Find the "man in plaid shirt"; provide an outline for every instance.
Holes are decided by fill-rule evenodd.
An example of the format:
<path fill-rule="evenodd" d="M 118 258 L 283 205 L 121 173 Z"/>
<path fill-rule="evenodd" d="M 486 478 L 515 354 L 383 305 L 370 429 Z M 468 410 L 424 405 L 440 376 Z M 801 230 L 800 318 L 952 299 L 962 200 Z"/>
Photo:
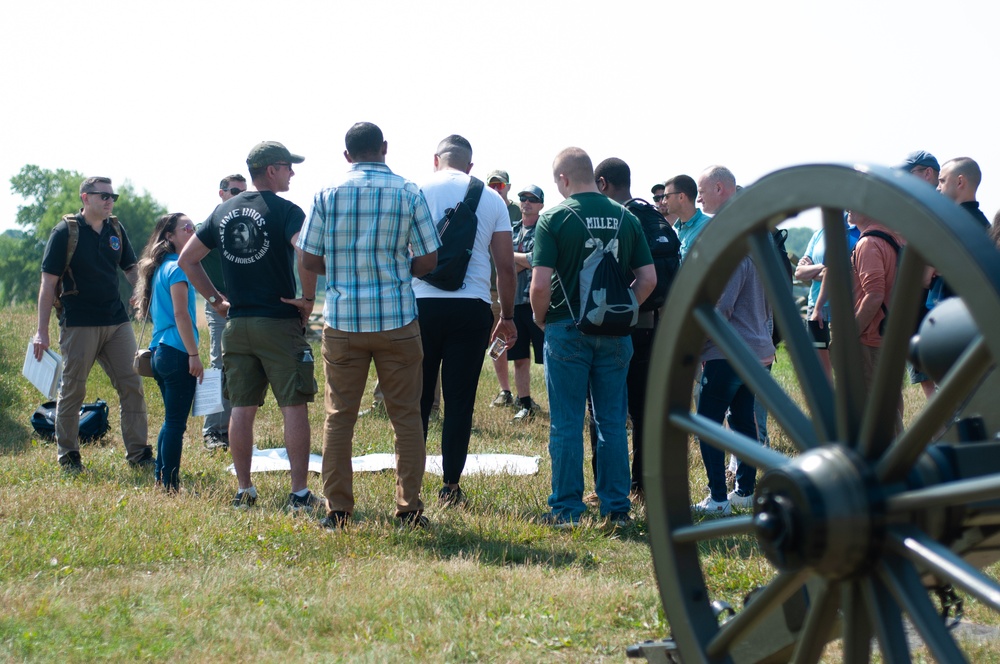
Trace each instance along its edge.
<path fill-rule="evenodd" d="M 344 527 L 354 510 L 352 455 L 353 433 L 372 360 L 383 392 L 386 411 L 394 429 L 397 470 L 395 518 L 403 525 L 426 526 L 420 494 L 426 454 L 420 411 L 423 351 L 415 299 L 411 285 L 412 277 L 425 275 L 436 266 L 439 236 L 427 205 L 417 186 L 392 172 L 384 163 L 388 145 L 376 124 L 360 122 L 347 131 L 345 157 L 352 167 L 339 181 L 315 194 L 312 211 L 298 238 L 306 269 L 326 276 L 322 350 L 326 377 L 325 400 L 326 418 L 322 476 L 329 512 L 322 524 L 330 528 Z"/>

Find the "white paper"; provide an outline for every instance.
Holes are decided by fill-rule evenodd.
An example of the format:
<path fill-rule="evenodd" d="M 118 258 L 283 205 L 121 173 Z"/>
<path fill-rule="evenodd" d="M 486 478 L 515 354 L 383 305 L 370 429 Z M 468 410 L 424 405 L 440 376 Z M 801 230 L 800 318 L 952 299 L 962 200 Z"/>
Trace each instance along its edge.
<path fill-rule="evenodd" d="M 205 416 L 223 411 L 222 378 L 222 370 L 213 368 L 204 369 L 203 380 L 196 385 L 192 415 L 197 416 Z"/>
<path fill-rule="evenodd" d="M 468 456 L 463 475 L 491 474 L 529 475 L 538 474 L 539 457 L 503 454 L 472 454 Z M 271 448 L 258 450 L 255 446 L 251 463 L 251 473 L 262 472 L 289 471 L 290 465 L 285 448 Z M 376 453 L 352 458 L 353 472 L 378 472 L 395 469 L 395 455 L 391 453 Z M 441 455 L 427 455 L 425 472 L 437 475 L 443 475 Z M 320 474 L 322 468 L 322 456 L 312 453 L 309 458 L 308 471 Z M 227 469 L 231 474 L 235 474 L 235 466 L 231 464 Z"/>
<path fill-rule="evenodd" d="M 36 361 L 34 357 L 33 340 L 29 340 L 23 367 L 22 373 L 47 399 L 55 399 L 62 371 L 62 360 L 60 355 L 49 349 L 44 352 L 41 360 Z"/>

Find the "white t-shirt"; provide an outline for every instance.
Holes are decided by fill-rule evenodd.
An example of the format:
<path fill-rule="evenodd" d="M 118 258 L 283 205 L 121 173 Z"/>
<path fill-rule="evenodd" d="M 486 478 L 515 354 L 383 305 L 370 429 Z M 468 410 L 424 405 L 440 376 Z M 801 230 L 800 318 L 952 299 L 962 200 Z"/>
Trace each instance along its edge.
<path fill-rule="evenodd" d="M 476 211 L 478 222 L 477 233 L 464 283 L 460 289 L 453 291 L 446 291 L 435 287 L 418 278 L 413 278 L 412 287 L 416 298 L 478 298 L 490 304 L 490 270 L 489 247 L 494 233 L 503 232 L 511 233 L 512 229 L 506 203 L 496 191 L 485 186 Z M 453 207 L 464 198 L 470 179 L 469 175 L 453 169 L 446 169 L 436 172 L 420 187 L 436 224 L 443 217 L 446 209 Z"/>

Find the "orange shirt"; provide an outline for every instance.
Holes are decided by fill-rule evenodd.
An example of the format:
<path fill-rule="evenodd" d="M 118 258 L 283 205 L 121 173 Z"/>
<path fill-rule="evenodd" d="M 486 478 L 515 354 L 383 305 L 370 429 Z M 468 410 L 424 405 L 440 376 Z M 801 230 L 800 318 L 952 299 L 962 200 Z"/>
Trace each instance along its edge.
<path fill-rule="evenodd" d="M 854 277 L 854 296 L 855 312 L 857 316 L 863 296 L 870 295 L 877 302 L 888 308 L 897 272 L 897 254 L 891 245 L 881 238 L 863 235 L 866 231 L 877 230 L 886 233 L 893 237 L 902 248 L 905 242 L 900 236 L 878 223 L 872 223 L 862 231 L 862 237 L 855 247 L 852 262 Z M 873 318 L 860 333 L 859 341 L 865 346 L 881 347 L 882 337 L 878 329 L 885 316 L 881 306 L 878 306 Z"/>

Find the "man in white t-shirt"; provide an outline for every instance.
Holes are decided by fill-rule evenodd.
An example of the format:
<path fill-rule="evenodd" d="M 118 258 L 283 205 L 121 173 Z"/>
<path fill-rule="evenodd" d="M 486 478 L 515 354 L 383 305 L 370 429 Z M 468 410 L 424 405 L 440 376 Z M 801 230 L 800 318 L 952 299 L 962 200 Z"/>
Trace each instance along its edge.
<path fill-rule="evenodd" d="M 421 415 L 426 439 L 436 379 L 440 368 L 445 415 L 442 422 L 443 488 L 438 492 L 441 505 L 461 505 L 465 499 L 459 484 L 467 456 L 478 382 L 487 347 L 495 337 L 503 337 L 509 347 L 517 339 L 513 317 L 515 279 L 511 224 L 506 205 L 499 193 L 485 186 L 476 209 L 477 232 L 464 282 L 457 291 L 445 291 L 415 277 L 412 284 L 417 303 L 424 352 Z M 472 149 L 467 139 L 452 134 L 440 142 L 434 156 L 435 173 L 421 188 L 434 220 L 441 220 L 448 208 L 453 208 L 464 199 L 470 180 Z M 498 295 L 501 307 L 500 318 L 494 329 L 490 288 L 490 254 L 496 267 Z"/>

